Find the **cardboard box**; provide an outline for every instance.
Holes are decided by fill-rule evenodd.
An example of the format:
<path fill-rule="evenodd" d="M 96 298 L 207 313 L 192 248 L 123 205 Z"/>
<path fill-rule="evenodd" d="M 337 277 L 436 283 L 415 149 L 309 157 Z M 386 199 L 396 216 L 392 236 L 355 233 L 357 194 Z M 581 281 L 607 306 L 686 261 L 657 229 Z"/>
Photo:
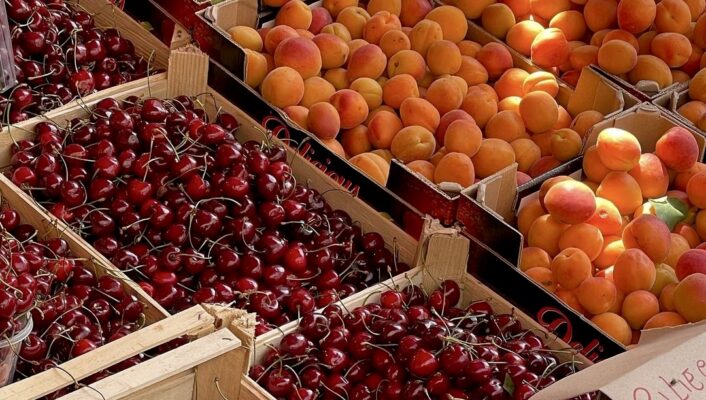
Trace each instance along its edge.
<path fill-rule="evenodd" d="M 696 131 L 702 136 L 706 137 L 706 132 L 698 128 L 690 121 L 679 113 L 679 108 L 691 100 L 689 94 L 688 87 L 688 83 L 684 83 L 675 88 L 675 90 L 666 93 L 655 99 L 653 103 L 665 110 L 668 116 L 682 124 L 687 126 Z M 706 156 L 703 160 L 706 162 Z"/>
<path fill-rule="evenodd" d="M 636 400 L 665 399 L 681 400 L 706 398 L 706 356 L 704 352 L 706 345 L 706 324 L 701 323 L 684 326 L 643 331 L 639 344 L 630 351 L 583 370 L 558 382 L 533 396 L 530 400 L 553 400 L 570 398 L 583 393 L 599 392 L 599 399 L 632 399 Z"/>

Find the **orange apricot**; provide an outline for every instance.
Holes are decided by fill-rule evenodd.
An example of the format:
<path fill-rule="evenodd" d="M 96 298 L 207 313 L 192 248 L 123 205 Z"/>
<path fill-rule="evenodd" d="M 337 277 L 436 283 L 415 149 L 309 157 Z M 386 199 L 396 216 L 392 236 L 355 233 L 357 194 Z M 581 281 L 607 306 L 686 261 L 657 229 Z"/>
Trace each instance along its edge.
<path fill-rule="evenodd" d="M 629 325 L 621 316 L 611 312 L 604 313 L 595 316 L 590 320 L 598 327 L 618 342 L 626 346 L 631 344 L 633 335 Z"/>
<path fill-rule="evenodd" d="M 614 284 L 611 280 L 601 277 L 589 277 L 583 281 L 575 291 L 577 299 L 582 307 L 590 314 L 596 315 L 608 312 L 617 300 L 617 290 Z"/>
<path fill-rule="evenodd" d="M 548 214 L 545 214 L 535 219 L 532 223 L 528 231 L 527 238 L 528 246 L 539 247 L 546 251 L 551 257 L 556 256 L 560 250 L 558 244 L 559 239 L 564 230 L 570 225 L 562 223 Z"/>
<path fill-rule="evenodd" d="M 555 218 L 563 223 L 574 224 L 584 222 L 593 216 L 596 210 L 596 200 L 594 194 L 589 187 L 579 181 L 567 180 L 558 183 L 551 187 L 544 198 L 544 204 L 549 213 Z"/>
<path fill-rule="evenodd" d="M 456 183 L 465 188 L 471 186 L 475 180 L 475 175 L 474 166 L 470 158 L 466 154 L 455 152 L 450 152 L 443 156 L 436 166 L 433 181 L 438 184 L 446 182 Z"/>
<path fill-rule="evenodd" d="M 615 262 L 613 273 L 613 279 L 618 289 L 627 294 L 637 290 L 649 290 L 654 284 L 656 277 L 656 271 L 655 266 L 651 259 L 641 250 L 636 248 L 627 249 L 621 254 L 620 254 Z"/>
<path fill-rule="evenodd" d="M 648 320 L 658 313 L 659 313 L 659 302 L 656 296 L 650 292 L 645 290 L 637 290 L 626 295 L 622 305 L 621 313 L 632 329 L 638 330 L 642 328 Z"/>
<path fill-rule="evenodd" d="M 551 270 L 547 268 L 540 267 L 536 267 L 523 271 L 527 276 L 550 292 L 554 292 L 556 289 L 556 284 Z"/>

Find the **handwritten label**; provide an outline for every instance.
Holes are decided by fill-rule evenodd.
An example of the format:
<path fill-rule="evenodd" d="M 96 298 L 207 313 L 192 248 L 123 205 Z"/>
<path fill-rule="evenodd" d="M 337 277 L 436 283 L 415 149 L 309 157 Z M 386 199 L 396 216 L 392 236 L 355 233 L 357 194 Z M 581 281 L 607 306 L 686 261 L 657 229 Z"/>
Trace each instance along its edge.
<path fill-rule="evenodd" d="M 567 316 L 560 310 L 554 307 L 547 306 L 540 309 L 537 313 L 537 320 L 541 325 L 567 343 L 591 361 L 599 361 L 600 355 L 603 351 L 603 347 L 598 339 L 593 339 L 589 342 L 585 344 L 573 340 L 573 325 Z"/>
<path fill-rule="evenodd" d="M 690 366 L 683 369 L 673 376 L 665 376 L 661 373 L 656 380 L 649 380 L 654 383 L 649 387 L 645 386 L 636 386 L 632 391 L 632 396 L 633 400 L 651 400 L 655 399 L 668 400 L 692 400 L 705 398 L 706 392 L 706 359 L 699 359 L 692 362 Z"/>

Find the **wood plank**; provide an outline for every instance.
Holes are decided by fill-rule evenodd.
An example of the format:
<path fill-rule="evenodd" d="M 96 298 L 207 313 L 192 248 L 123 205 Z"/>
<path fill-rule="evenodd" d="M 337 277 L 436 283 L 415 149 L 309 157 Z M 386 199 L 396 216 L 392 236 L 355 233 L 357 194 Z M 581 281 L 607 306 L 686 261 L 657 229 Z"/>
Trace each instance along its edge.
<path fill-rule="evenodd" d="M 263 389 L 254 381 L 249 377 L 245 376 L 242 381 L 241 390 L 239 400 L 274 400 L 276 399 Z"/>
<path fill-rule="evenodd" d="M 62 400 L 110 400 L 124 399 L 141 390 L 163 381 L 175 375 L 182 373 L 238 348 L 241 343 L 229 330 L 223 329 L 166 353 L 92 384 L 92 388 L 82 388 L 60 398 Z M 214 398 L 202 397 L 197 392 L 194 397 L 217 400 L 218 396 Z"/>
<path fill-rule="evenodd" d="M 129 400 L 152 400 L 156 399 L 163 400 L 192 400 L 194 391 L 195 372 L 188 371 L 174 377 L 144 389 L 128 397 Z"/>
<path fill-rule="evenodd" d="M 33 399 L 44 396 L 74 383 L 74 379 L 78 381 L 126 359 L 208 325 L 213 325 L 215 319 L 200 306 L 195 306 L 176 315 L 153 324 L 115 341 L 106 344 L 89 353 L 61 364 L 62 370 L 56 369 L 51 369 L 32 376 L 11 385 L 0 388 L 0 399 Z"/>

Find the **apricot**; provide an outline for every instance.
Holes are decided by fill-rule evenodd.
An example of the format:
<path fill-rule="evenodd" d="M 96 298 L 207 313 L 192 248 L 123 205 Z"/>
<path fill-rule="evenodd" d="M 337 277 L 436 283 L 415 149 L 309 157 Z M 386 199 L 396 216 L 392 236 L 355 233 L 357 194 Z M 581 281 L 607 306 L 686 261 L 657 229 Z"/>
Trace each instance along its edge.
<path fill-rule="evenodd" d="M 664 287 L 659 297 L 660 307 L 660 311 L 675 311 L 674 298 L 674 292 L 677 286 L 677 283 L 670 283 Z"/>
<path fill-rule="evenodd" d="M 686 324 L 686 320 L 682 316 L 675 312 L 666 311 L 668 312 L 660 312 L 651 317 L 643 326 L 643 330 L 660 328 L 667 327 L 673 327 L 682 325 Z"/>
<path fill-rule="evenodd" d="M 322 69 L 329 69 L 341 67 L 347 62 L 349 54 L 349 47 L 342 39 L 334 35 L 326 33 L 322 33 L 315 36 L 312 40 L 319 49 L 321 55 L 322 65 Z"/>
<path fill-rule="evenodd" d="M 408 36 L 400 30 L 392 30 L 387 32 L 381 37 L 380 41 L 379 46 L 388 58 L 388 59 L 398 52 L 404 50 L 411 50 L 411 43 Z"/>
<path fill-rule="evenodd" d="M 670 233 L 670 239 L 669 252 L 667 257 L 664 261 L 664 263 L 674 268 L 676 268 L 678 262 L 680 258 L 685 252 L 691 248 L 691 247 L 687 239 L 680 235 L 676 233 Z"/>
<path fill-rule="evenodd" d="M 468 27 L 467 21 L 463 11 L 453 6 L 444 5 L 433 9 L 424 17 L 428 20 L 435 21 L 441 26 L 443 34 L 443 39 L 457 43 L 466 38 Z"/>
<path fill-rule="evenodd" d="M 658 34 L 654 37 L 651 43 L 651 50 L 652 54 L 660 58 L 671 68 L 677 68 L 683 66 L 690 59 L 692 52 L 692 45 L 687 37 L 678 33 L 667 32 Z"/>
<path fill-rule="evenodd" d="M 561 162 L 551 156 L 544 156 L 532 165 L 528 171 L 528 174 L 533 178 L 538 177 L 548 172 L 561 166 Z"/>
<path fill-rule="evenodd" d="M 548 214 L 545 214 L 535 219 L 529 227 L 527 238 L 529 246 L 539 247 L 546 251 L 550 257 L 556 256 L 560 250 L 558 244 L 559 238 L 568 225 L 560 222 Z"/>
<path fill-rule="evenodd" d="M 280 43 L 287 39 L 292 38 L 300 38 L 297 32 L 295 29 L 285 25 L 279 25 L 281 26 L 276 26 L 268 30 L 265 37 L 263 41 L 263 45 L 267 53 L 274 55 L 276 50 Z"/>
<path fill-rule="evenodd" d="M 330 98 L 336 91 L 332 84 L 320 77 L 315 76 L 309 78 L 304 81 L 304 94 L 299 104 L 305 107 L 310 107 L 314 104 L 321 102 L 328 101 Z"/>
<path fill-rule="evenodd" d="M 522 249 L 520 261 L 520 270 L 525 271 L 532 268 L 539 267 L 546 268 L 550 268 L 551 260 L 547 252 L 540 248 L 536 247 L 526 247 Z"/>
<path fill-rule="evenodd" d="M 329 103 L 323 102 L 314 104 L 310 107 L 307 120 L 308 129 L 318 137 L 325 140 L 330 139 L 335 139 L 341 127 L 340 124 L 340 118 L 335 107 Z"/>
<path fill-rule="evenodd" d="M 455 43 L 447 40 L 442 40 L 431 43 L 428 49 L 426 57 L 426 64 L 433 75 L 454 74 L 461 68 L 462 56 L 458 47 Z"/>
<path fill-rule="evenodd" d="M 482 133 L 479 127 L 472 121 L 464 119 L 460 119 L 452 122 L 447 128 L 443 143 L 445 148 L 450 152 L 456 152 L 464 154 L 472 158 L 480 149 L 482 141 Z"/>
<path fill-rule="evenodd" d="M 496 3 L 486 7 L 481 16 L 481 24 L 485 30 L 494 36 L 500 39 L 504 39 L 506 36 L 510 28 L 515 25 L 516 21 L 515 16 L 511 9 L 506 4 L 500 3 Z"/>
<path fill-rule="evenodd" d="M 351 53 L 348 63 L 348 68 L 346 76 L 349 81 L 353 81 L 359 78 L 364 77 L 376 79 L 383 74 L 387 65 L 387 59 L 385 55 L 378 46 L 371 44 L 366 44 Z"/>
<path fill-rule="evenodd" d="M 531 9 L 530 0 L 501 0 L 501 2 L 507 5 L 511 9 L 513 13 L 517 18 L 525 16 L 530 14 Z"/>
<path fill-rule="evenodd" d="M 570 290 L 577 288 L 585 280 L 592 276 L 592 266 L 590 260 L 582 250 L 574 248 L 568 248 L 563 250 L 557 255 L 553 259 L 550 266 L 553 273 L 554 279 L 562 288 Z"/>
<path fill-rule="evenodd" d="M 610 28 L 615 25 L 617 18 L 618 1 L 614 0 L 587 0 L 584 7 L 583 11 L 587 26 L 591 31 L 596 32 L 608 28 Z"/>
<path fill-rule="evenodd" d="M 514 25 L 507 31 L 505 39 L 507 44 L 512 48 L 528 58 L 531 54 L 531 48 L 533 40 L 545 29 L 542 25 L 535 21 L 531 20 L 525 20 Z"/>
<path fill-rule="evenodd" d="M 284 108 L 283 110 L 288 117 L 303 129 L 308 129 L 308 124 L 307 122 L 309 111 L 306 107 L 296 105 L 294 106 L 289 106 Z"/>
<path fill-rule="evenodd" d="M 617 40 L 625 42 L 629 44 L 637 51 L 639 51 L 639 42 L 637 38 L 632 34 L 624 30 L 618 29 L 608 31 L 603 38 L 602 45 L 606 44 L 611 41 Z"/>
<path fill-rule="evenodd" d="M 278 11 L 275 20 L 275 24 L 279 26 L 282 25 L 286 25 L 296 29 L 308 29 L 312 21 L 312 12 L 306 3 L 300 0 L 292 0 L 285 3 Z"/>
<path fill-rule="evenodd" d="M 519 231 L 526 237 L 528 237 L 529 231 L 532 223 L 540 217 L 546 214 L 546 213 L 538 198 L 533 198 L 533 199 L 525 201 L 519 207 L 517 214 L 517 226 Z M 557 240 L 558 242 L 559 235 L 557 235 Z M 558 245 L 557 247 L 557 253 L 558 251 Z"/>
<path fill-rule="evenodd" d="M 244 49 L 249 49 L 257 52 L 261 52 L 263 48 L 263 42 L 262 38 L 254 28 L 247 26 L 234 26 L 227 31 L 233 41 L 234 41 Z"/>
<path fill-rule="evenodd" d="M 522 83 L 522 96 L 535 91 L 544 91 L 552 97 L 556 97 L 559 92 L 559 86 L 556 77 L 550 73 L 545 71 L 539 71 L 529 74 Z"/>
<path fill-rule="evenodd" d="M 369 152 L 372 150 L 372 146 L 369 141 L 367 134 L 368 128 L 364 125 L 360 125 L 354 128 L 342 131 L 341 134 L 340 142 L 347 155 L 353 157 L 363 153 Z"/>
<path fill-rule="evenodd" d="M 573 41 L 582 40 L 586 34 L 586 26 L 584 17 L 581 12 L 574 10 L 567 10 L 558 13 L 550 19 L 549 27 L 560 29 L 564 34 L 566 40 Z"/>
<path fill-rule="evenodd" d="M 585 223 L 581 223 L 579 224 L 573 225 L 566 229 L 561 236 L 559 242 L 559 248 L 563 250 L 569 248 L 577 248 L 583 251 L 591 261 L 595 260 L 602 253 L 604 241 L 601 231 L 595 226 Z"/>
<path fill-rule="evenodd" d="M 418 53 L 412 50 L 401 50 L 392 56 L 387 63 L 387 71 L 390 78 L 400 74 L 408 74 L 414 77 L 416 81 L 420 81 L 424 78 L 426 69 L 426 63 L 423 57 Z"/>
<path fill-rule="evenodd" d="M 672 32 L 684 34 L 688 33 L 690 29 L 691 19 L 691 13 L 688 5 L 682 0 L 661 0 L 656 7 L 656 15 L 654 20 L 654 24 L 657 32 Z"/>
<path fill-rule="evenodd" d="M 492 138 L 501 139 L 509 143 L 524 136 L 525 136 L 525 126 L 521 116 L 517 113 L 513 111 L 501 111 L 490 118 L 485 127 L 485 134 L 487 138 Z"/>
<path fill-rule="evenodd" d="M 659 302 L 656 296 L 650 292 L 645 290 L 638 290 L 626 295 L 622 305 L 622 315 L 626 320 L 632 329 L 638 330 L 641 329 L 650 318 L 659 313 Z"/>
<path fill-rule="evenodd" d="M 377 149 L 370 152 L 377 155 L 384 159 L 387 164 L 390 165 L 392 160 L 394 157 L 390 151 L 386 149 Z"/>
<path fill-rule="evenodd" d="M 362 123 L 366 120 L 369 111 L 367 103 L 361 94 L 351 89 L 343 89 L 336 92 L 330 99 L 331 104 L 336 108 L 341 119 L 341 128 L 346 129 L 351 129 Z"/>
<path fill-rule="evenodd" d="M 656 270 L 653 261 L 641 250 L 637 248 L 626 249 L 622 254 L 620 254 L 614 263 L 613 278 L 616 287 L 624 293 L 628 294 L 637 290 L 649 290 L 654 284 L 656 277 Z"/>
<path fill-rule="evenodd" d="M 557 130 L 552 134 L 551 141 L 552 156 L 562 162 L 568 161 L 578 156 L 582 148 L 583 144 L 581 137 L 573 130 L 566 128 Z"/>
<path fill-rule="evenodd" d="M 462 55 L 465 56 L 474 57 L 481 48 L 481 46 L 479 43 L 469 40 L 463 40 L 457 44 Z"/>
<path fill-rule="evenodd" d="M 609 311 L 617 299 L 617 290 L 614 284 L 611 280 L 601 277 L 589 277 L 582 282 L 575 291 L 576 296 L 582 308 L 590 314 L 595 315 L 602 314 Z"/>
<path fill-rule="evenodd" d="M 315 7 L 311 9 L 312 13 L 312 21 L 308 29 L 311 32 L 315 35 L 319 33 L 323 27 L 333 22 L 333 18 L 326 8 L 322 7 Z"/>
<path fill-rule="evenodd" d="M 459 119 L 464 119 L 474 123 L 476 122 L 475 119 L 463 110 L 453 110 L 441 116 L 439 124 L 435 132 L 435 136 L 438 143 L 444 143 L 445 139 L 446 132 L 450 124 L 455 121 Z"/>
<path fill-rule="evenodd" d="M 450 77 L 436 79 L 428 88 L 426 94 L 426 100 L 430 102 L 439 112 L 442 115 L 450 111 L 460 107 L 464 100 L 463 93 Z"/>
<path fill-rule="evenodd" d="M 600 183 L 611 170 L 603 164 L 598 154 L 596 146 L 595 145 L 589 147 L 585 152 L 582 164 L 584 173 L 589 180 Z"/>
<path fill-rule="evenodd" d="M 494 88 L 500 100 L 509 97 L 516 96 L 520 97 L 524 95 L 523 86 L 525 80 L 529 75 L 529 73 L 519 68 L 511 68 L 504 72 L 494 84 Z"/>
<path fill-rule="evenodd" d="M 565 11 L 571 9 L 571 2 L 568 0 L 529 0 L 530 8 L 532 14 L 541 18 L 548 21 L 549 20 L 560 12 Z"/>
<path fill-rule="evenodd" d="M 658 32 L 651 30 L 643 33 L 638 37 L 638 44 L 639 46 L 638 55 L 644 55 L 651 54 L 651 43 L 654 38 Z"/>
<path fill-rule="evenodd" d="M 656 265 L 656 277 L 655 282 L 649 291 L 657 296 L 658 296 L 666 286 L 672 283 L 678 283 L 678 281 L 675 270 L 670 266 L 664 263 Z"/>
<path fill-rule="evenodd" d="M 651 55 L 638 55 L 636 65 L 628 74 L 628 81 L 633 84 L 636 84 L 641 81 L 653 81 L 662 89 L 670 86 L 673 82 L 671 71 L 666 63 L 658 57 Z"/>
<path fill-rule="evenodd" d="M 470 158 L 466 154 L 455 152 L 450 152 L 443 156 L 436 166 L 433 181 L 438 184 L 445 182 L 449 182 L 456 183 L 465 188 L 471 186 L 475 180 L 475 175 L 474 166 Z"/>
<path fill-rule="evenodd" d="M 519 105 L 521 101 L 521 97 L 517 96 L 511 96 L 505 98 L 498 102 L 497 107 L 499 111 L 513 111 L 519 114 Z"/>
<path fill-rule="evenodd" d="M 402 74 L 391 77 L 383 86 L 383 103 L 395 109 L 399 109 L 403 101 L 409 98 L 419 97 L 419 89 L 416 80 L 410 74 Z"/>
<path fill-rule="evenodd" d="M 245 83 L 252 88 L 257 88 L 262 82 L 269 72 L 268 63 L 265 55 L 259 53 L 248 49 L 245 49 L 246 62 Z"/>
<path fill-rule="evenodd" d="M 471 57 L 465 56 L 461 56 L 461 66 L 455 75 L 463 79 L 468 87 L 486 83 L 489 79 L 489 74 L 485 67 L 477 60 Z"/>
<path fill-rule="evenodd" d="M 639 184 L 633 177 L 626 173 L 613 171 L 608 174 L 601 183 L 596 192 L 597 195 L 611 201 L 618 209 L 621 215 L 632 215 L 636 209 L 642 205 L 642 195 Z"/>
<path fill-rule="evenodd" d="M 545 92 L 541 91 L 535 91 L 524 96 L 520 103 L 520 113 L 527 129 L 531 132 L 536 133 L 544 132 L 552 128 L 557 122 L 559 113 L 557 104 L 553 97 Z"/>
<path fill-rule="evenodd" d="M 347 156 L 341 144 L 338 140 L 334 139 L 327 139 L 325 140 L 321 140 L 321 141 L 329 150 L 338 155 L 344 159 L 347 159 Z"/>
<path fill-rule="evenodd" d="M 285 66 L 274 69 L 265 77 L 261 85 L 261 92 L 264 98 L 275 106 L 281 108 L 289 106 L 297 105 L 302 98 L 304 93 L 304 82 L 301 75 L 295 69 Z M 288 90 L 281 90 L 284 86 Z"/>
<path fill-rule="evenodd" d="M 370 110 L 378 108 L 382 103 L 383 90 L 379 83 L 373 79 L 363 77 L 365 78 L 359 78 L 352 82 L 350 86 L 350 89 L 354 90 L 363 96 Z"/>
<path fill-rule="evenodd" d="M 695 138 L 689 131 L 681 127 L 674 127 L 669 130 L 656 142 L 655 153 L 665 164 L 669 168 L 678 172 L 686 171 L 693 167 L 697 161 L 699 156 L 699 149 Z"/>
<path fill-rule="evenodd" d="M 330 83 L 337 90 L 341 90 L 349 87 L 350 83 L 347 77 L 347 73 L 346 69 L 339 68 L 329 70 L 324 73 L 323 78 Z"/>
<path fill-rule="evenodd" d="M 426 57 L 426 54 L 431 44 L 436 41 L 444 39 L 441 26 L 437 22 L 427 19 L 418 22 L 413 28 L 409 36 L 411 45 L 411 49 L 419 53 L 422 57 Z"/>
<path fill-rule="evenodd" d="M 596 145 L 596 149 L 601 162 L 608 168 L 614 171 L 628 171 L 634 168 L 639 164 L 641 153 L 641 147 L 639 141 L 631 133 L 619 128 L 606 128 L 598 134 Z"/>
<path fill-rule="evenodd" d="M 436 142 L 432 133 L 428 130 L 420 126 L 410 126 L 402 129 L 395 135 L 391 143 L 390 150 L 395 157 L 405 163 L 417 160 L 428 160 L 432 155 L 436 146 Z"/>
<path fill-rule="evenodd" d="M 383 158 L 376 154 L 372 153 L 363 153 L 349 159 L 348 162 L 360 169 L 367 175 L 380 184 L 384 186 L 386 184 L 389 173 L 389 165 Z"/>
<path fill-rule="evenodd" d="M 551 270 L 547 268 L 539 267 L 535 267 L 524 271 L 527 276 L 532 280 L 546 289 L 548 291 L 553 293 L 556 289 L 556 283 L 554 280 L 553 274 Z"/>
<path fill-rule="evenodd" d="M 571 51 L 569 57 L 569 62 L 571 69 L 575 70 L 580 71 L 584 68 L 592 64 L 597 64 L 597 58 L 599 50 L 599 47 L 591 45 L 583 45 L 575 47 Z"/>
<path fill-rule="evenodd" d="M 669 175 L 667 169 L 658 156 L 652 153 L 645 153 L 640 156 L 640 160 L 638 165 L 628 172 L 637 181 L 640 186 L 643 198 L 656 198 L 664 196 L 667 191 L 669 183 Z"/>
<path fill-rule="evenodd" d="M 385 33 L 391 30 L 401 30 L 401 23 L 397 15 L 393 14 L 388 11 L 380 11 L 376 13 L 367 21 L 363 30 L 363 39 L 372 44 L 378 44 Z"/>
<path fill-rule="evenodd" d="M 690 275 L 699 273 L 706 274 L 706 250 L 698 249 L 691 249 L 686 251 L 680 256 L 676 265 L 675 270 L 677 277 L 680 281 Z"/>
<path fill-rule="evenodd" d="M 480 49 L 476 55 L 476 59 L 484 66 L 487 71 L 490 78 L 494 80 L 498 78 L 507 70 L 513 67 L 513 59 L 508 49 L 501 44 L 492 42 L 486 44 Z"/>
<path fill-rule="evenodd" d="M 424 17 L 432 8 L 432 3 L 426 0 L 401 0 L 400 13 L 399 17 L 403 26 L 409 27 L 413 26 L 424 18 Z"/>
<path fill-rule="evenodd" d="M 600 255 L 594 260 L 594 263 L 597 268 L 604 270 L 614 265 L 619 255 L 625 251 L 621 238 L 617 236 L 605 236 L 603 248 Z"/>
<path fill-rule="evenodd" d="M 607 312 L 594 316 L 591 320 L 597 327 L 607 333 L 612 338 L 618 342 L 626 346 L 631 345 L 633 333 L 629 325 L 625 319 L 618 315 L 612 312 Z"/>
<path fill-rule="evenodd" d="M 338 22 L 328 24 L 321 29 L 320 33 L 327 33 L 335 35 L 339 37 L 346 42 L 351 42 L 352 38 L 351 34 L 346 26 Z"/>
<path fill-rule="evenodd" d="M 390 148 L 392 141 L 395 136 L 403 127 L 402 123 L 395 113 L 384 111 L 380 111 L 369 121 L 367 133 L 368 140 L 373 147 L 377 149 L 386 149 Z"/>
<path fill-rule="evenodd" d="M 278 67 L 290 67 L 299 73 L 303 79 L 318 75 L 321 70 L 322 64 L 322 60 L 320 52 L 315 43 L 310 39 L 299 37 L 295 37 L 286 39 L 279 44 L 274 54 L 275 65 Z"/>
<path fill-rule="evenodd" d="M 621 40 L 612 40 L 602 45 L 598 50 L 597 61 L 598 65 L 604 70 L 615 75 L 619 75 L 627 73 L 633 70 L 638 62 L 638 57 L 637 50 L 630 44 Z"/>
<path fill-rule="evenodd" d="M 689 101 L 684 104 L 677 109 L 678 113 L 685 118 L 695 125 L 698 124 L 699 120 L 706 114 L 706 103 L 697 100 L 695 101 Z"/>
<path fill-rule="evenodd" d="M 583 138 L 587 137 L 589 131 L 599 122 L 603 120 L 604 116 L 603 114 L 597 111 L 592 110 L 588 110 L 580 113 L 575 117 L 570 126 L 574 130 Z"/>
<path fill-rule="evenodd" d="M 518 164 L 518 171 L 523 172 L 527 172 L 531 167 L 534 164 L 541 158 L 541 151 L 537 145 L 530 139 L 524 138 L 519 138 L 510 143 L 515 153 L 515 160 Z"/>
<path fill-rule="evenodd" d="M 548 212 L 555 218 L 564 223 L 571 224 L 576 224 L 587 221 L 594 213 L 596 209 L 596 202 L 595 197 L 590 188 L 583 183 L 571 180 L 567 180 L 558 183 L 551 187 L 544 198 L 544 204 Z"/>
<path fill-rule="evenodd" d="M 702 50 L 706 50 L 706 18 L 703 13 L 702 15 L 696 17 L 698 18 L 694 26 L 692 38 L 694 45 Z"/>
<path fill-rule="evenodd" d="M 671 241 L 669 229 L 661 219 L 649 214 L 642 214 L 629 223 L 624 229 L 622 239 L 626 248 L 639 248 L 655 262 L 659 263 L 665 260 L 669 252 L 669 245 Z"/>
<path fill-rule="evenodd" d="M 434 180 L 435 165 L 428 161 L 422 160 L 416 160 L 406 164 L 406 167 L 430 181 L 433 182 Z"/>
<path fill-rule="evenodd" d="M 558 108 L 558 117 L 557 121 L 552 128 L 554 130 L 565 129 L 569 129 L 572 121 L 572 117 L 568 112 L 563 106 L 559 105 Z"/>
<path fill-rule="evenodd" d="M 546 207 L 544 200 L 548 191 L 553 187 L 561 182 L 569 181 L 572 182 L 576 182 L 571 176 L 561 175 L 553 177 L 549 178 L 542 182 L 538 191 L 537 195 L 543 207 L 547 208 Z"/>
<path fill-rule="evenodd" d="M 531 60 L 536 64 L 542 67 L 547 68 L 557 67 L 567 62 L 569 58 L 570 50 L 567 39 L 562 31 L 556 28 L 547 28 L 536 36 L 532 43 L 531 50 Z"/>
<path fill-rule="evenodd" d="M 364 9 L 360 7 L 351 6 L 344 9 L 337 15 L 336 22 L 342 24 L 349 32 L 351 39 L 360 39 L 363 37 L 363 33 L 365 26 L 372 16 Z"/>
<path fill-rule="evenodd" d="M 621 0 L 618 5 L 617 10 L 617 20 L 620 28 L 634 34 L 640 33 L 648 29 L 652 24 L 656 16 L 656 3 L 652 0 Z"/>
<path fill-rule="evenodd" d="M 679 283 L 674 290 L 673 297 L 674 306 L 677 312 L 689 322 L 698 322 L 706 319 L 706 275 L 699 273 L 688 276 Z"/>
<path fill-rule="evenodd" d="M 476 175 L 482 179 L 492 175 L 502 169 L 511 165 L 515 162 L 515 154 L 511 145 L 503 140 L 490 138 L 482 140 L 480 148 L 472 158 L 475 169 Z"/>

